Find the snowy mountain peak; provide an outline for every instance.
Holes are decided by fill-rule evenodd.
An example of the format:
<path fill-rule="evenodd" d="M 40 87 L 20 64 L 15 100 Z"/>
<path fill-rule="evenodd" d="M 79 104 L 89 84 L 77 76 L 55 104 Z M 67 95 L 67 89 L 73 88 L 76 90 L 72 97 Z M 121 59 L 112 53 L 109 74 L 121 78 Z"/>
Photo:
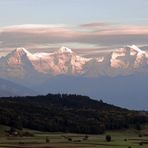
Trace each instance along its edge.
<path fill-rule="evenodd" d="M 15 51 L 18 52 L 23 52 L 21 51 L 25 52 L 28 52 L 25 48 L 21 47 L 20 48 L 16 48 Z"/>
<path fill-rule="evenodd" d="M 32 56 L 32 54 L 24 48 L 22 47 L 18 48 L 17 48 L 13 51 L 11 51 L 13 52 L 9 54 L 13 55 L 15 54 L 16 55 L 22 56 L 23 55 Z"/>
<path fill-rule="evenodd" d="M 57 51 L 60 53 L 73 53 L 73 51 L 72 50 L 68 48 L 63 46 L 64 47 L 62 47 Z"/>
<path fill-rule="evenodd" d="M 135 45 L 131 45 L 133 46 L 127 46 L 130 48 L 134 50 L 139 53 L 144 53 L 144 51 L 143 51 Z"/>
<path fill-rule="evenodd" d="M 18 48 L 17 48 L 13 51 L 20 54 L 24 54 L 31 55 L 31 53 L 29 51 L 22 47 Z"/>
<path fill-rule="evenodd" d="M 147 66 L 148 62 L 148 57 L 146 52 L 138 48 L 137 46 L 133 45 L 132 46 L 128 46 L 128 48 L 122 48 L 118 49 L 112 53 L 111 60 L 110 59 L 111 63 L 111 67 L 116 68 L 118 71 L 119 73 L 119 68 L 123 70 L 122 73 L 127 73 L 127 74 L 131 73 L 136 71 L 135 70 L 139 69 L 140 71 L 143 67 Z"/>
<path fill-rule="evenodd" d="M 0 60 L 0 65 L 2 61 L 3 65 L 4 63 L 7 64 L 6 67 L 8 66 L 13 68 L 12 69 L 16 66 L 18 66 L 18 67 L 22 65 L 22 64 L 24 65 L 26 64 L 27 66 L 29 62 L 30 64 L 30 60 L 34 59 L 34 58 L 33 54 L 32 54 L 24 48 L 17 48 L 14 50 L 4 57 L 3 56 Z"/>

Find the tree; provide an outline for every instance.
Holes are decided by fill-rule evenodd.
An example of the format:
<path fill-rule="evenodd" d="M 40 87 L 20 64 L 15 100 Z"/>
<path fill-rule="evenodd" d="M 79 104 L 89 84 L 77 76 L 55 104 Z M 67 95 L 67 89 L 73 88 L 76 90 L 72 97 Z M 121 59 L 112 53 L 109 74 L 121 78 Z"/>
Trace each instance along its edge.
<path fill-rule="evenodd" d="M 46 143 L 49 143 L 50 141 L 48 137 L 46 137 Z"/>
<path fill-rule="evenodd" d="M 106 135 L 106 141 L 109 142 L 111 141 L 111 136 L 110 135 Z"/>
<path fill-rule="evenodd" d="M 137 123 L 135 126 L 135 129 L 140 131 L 141 129 L 141 125 Z"/>

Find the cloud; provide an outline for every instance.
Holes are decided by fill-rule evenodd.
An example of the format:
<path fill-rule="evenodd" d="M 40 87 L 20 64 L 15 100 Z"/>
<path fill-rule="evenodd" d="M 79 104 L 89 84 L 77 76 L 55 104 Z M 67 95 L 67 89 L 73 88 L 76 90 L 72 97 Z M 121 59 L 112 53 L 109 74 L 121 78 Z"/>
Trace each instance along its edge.
<path fill-rule="evenodd" d="M 40 47 L 42 46 L 47 47 L 53 44 L 57 44 L 57 45 L 61 44 L 66 46 L 70 45 L 74 45 L 75 46 L 70 48 L 79 48 L 80 44 L 86 47 L 93 47 L 98 48 L 103 47 L 104 50 L 106 49 L 104 47 L 109 48 L 113 48 L 127 45 L 128 44 L 144 45 L 148 45 L 148 27 L 146 26 L 121 25 L 117 24 L 116 25 L 112 24 L 95 23 L 91 23 L 89 24 L 83 24 L 79 26 L 68 26 L 63 24 L 59 25 L 36 25 L 32 24 L 26 25 L 20 25 L 4 27 L 0 28 L 0 48 L 14 48 L 22 46 L 25 47 L 31 48 L 39 46 Z"/>
<path fill-rule="evenodd" d="M 80 27 L 91 28 L 101 27 L 105 26 L 109 26 L 110 24 L 102 22 L 92 22 L 94 23 L 81 24 Z"/>
<path fill-rule="evenodd" d="M 69 29 L 65 27 L 57 25 L 53 26 L 54 25 L 22 25 L 18 26 L 15 26 L 5 27 L 1 29 L 0 37 L 2 42 L 1 45 L 1 47 L 12 47 L 23 46 L 27 46 L 37 44 L 49 44 L 58 43 L 62 43 L 71 38 L 72 35 L 73 37 L 76 33 Z"/>

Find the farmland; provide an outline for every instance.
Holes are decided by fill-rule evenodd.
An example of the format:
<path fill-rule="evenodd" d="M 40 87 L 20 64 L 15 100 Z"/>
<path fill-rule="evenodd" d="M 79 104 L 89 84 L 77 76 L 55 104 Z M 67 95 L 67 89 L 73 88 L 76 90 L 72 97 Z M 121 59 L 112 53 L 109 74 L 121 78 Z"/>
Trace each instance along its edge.
<path fill-rule="evenodd" d="M 121 148 L 139 148 L 139 147 L 143 148 L 147 148 L 148 146 L 148 137 L 144 134 L 148 132 L 148 125 L 144 125 L 142 130 L 139 131 L 134 129 L 120 130 L 112 131 L 108 131 L 103 134 L 99 135 L 88 135 L 82 134 L 62 133 L 53 133 L 36 131 L 24 129 L 24 131 L 28 132 L 33 134 L 33 136 L 11 136 L 6 133 L 6 131 L 10 128 L 5 126 L 0 126 L 0 148 L 34 148 L 84 148 L 82 147 L 91 148 L 116 148 L 114 147 Z M 106 135 L 111 135 L 111 139 L 112 138 L 110 142 L 107 142 L 105 139 Z"/>

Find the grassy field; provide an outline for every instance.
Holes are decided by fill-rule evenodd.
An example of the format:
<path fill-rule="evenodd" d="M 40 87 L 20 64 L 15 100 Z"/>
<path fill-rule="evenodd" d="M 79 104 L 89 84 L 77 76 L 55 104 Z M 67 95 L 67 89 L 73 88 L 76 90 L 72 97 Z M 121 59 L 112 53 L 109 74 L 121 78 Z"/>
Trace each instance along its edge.
<path fill-rule="evenodd" d="M 139 131 L 132 129 L 128 130 L 114 131 L 109 131 L 102 135 L 88 135 L 88 139 L 84 138 L 87 135 L 81 134 L 77 134 L 53 133 L 49 133 L 34 131 L 29 130 L 29 132 L 33 133 L 35 135 L 32 137 L 28 137 L 10 136 L 6 135 L 5 131 L 9 128 L 4 126 L 0 126 L 0 148 L 84 148 L 82 147 L 91 148 L 129 148 L 127 147 L 136 148 L 148 148 L 148 137 L 146 136 L 139 137 L 140 132 L 141 133 L 148 133 L 148 126 L 145 126 L 144 130 Z M 111 135 L 112 139 L 112 141 L 110 142 L 106 142 L 105 137 L 107 135 Z M 142 145 L 139 145 L 140 142 L 142 142 Z M 49 143 L 45 143 L 49 141 Z"/>

